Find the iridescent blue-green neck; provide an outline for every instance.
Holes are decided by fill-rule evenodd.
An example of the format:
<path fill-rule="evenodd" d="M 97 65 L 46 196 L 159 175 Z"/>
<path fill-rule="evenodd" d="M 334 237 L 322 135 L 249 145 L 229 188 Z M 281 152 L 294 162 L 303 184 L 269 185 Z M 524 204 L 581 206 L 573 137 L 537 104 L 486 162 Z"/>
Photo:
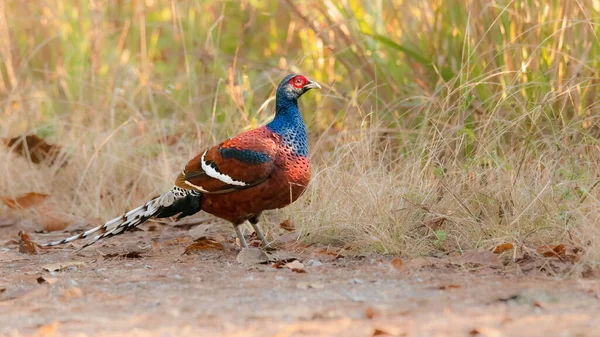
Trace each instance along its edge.
<path fill-rule="evenodd" d="M 308 157 L 308 144 L 306 127 L 298 107 L 297 97 L 290 97 L 290 93 L 285 91 L 280 84 L 276 94 L 276 113 L 275 118 L 265 126 L 275 133 L 282 137 L 285 145 L 289 146 L 296 155 Z"/>

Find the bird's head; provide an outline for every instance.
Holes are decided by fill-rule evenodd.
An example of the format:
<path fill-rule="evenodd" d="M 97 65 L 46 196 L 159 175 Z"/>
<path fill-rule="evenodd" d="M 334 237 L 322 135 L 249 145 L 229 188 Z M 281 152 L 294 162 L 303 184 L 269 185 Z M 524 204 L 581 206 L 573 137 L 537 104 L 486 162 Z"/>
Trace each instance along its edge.
<path fill-rule="evenodd" d="M 284 98 L 292 100 L 296 100 L 305 93 L 311 89 L 315 88 L 317 89 L 321 89 L 321 87 L 318 83 L 308 79 L 302 75 L 292 74 L 285 77 L 278 86 L 277 93 L 278 98 Z"/>

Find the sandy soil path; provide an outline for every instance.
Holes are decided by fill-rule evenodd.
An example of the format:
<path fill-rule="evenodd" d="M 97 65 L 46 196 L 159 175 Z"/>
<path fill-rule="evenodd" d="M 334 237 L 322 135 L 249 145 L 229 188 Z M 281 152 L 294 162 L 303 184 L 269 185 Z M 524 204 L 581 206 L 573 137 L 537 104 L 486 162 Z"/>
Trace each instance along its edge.
<path fill-rule="evenodd" d="M 561 278 L 544 276 L 539 273 L 521 275 L 504 267 L 435 263 L 423 258 L 404 262 L 402 267 L 396 268 L 389 257 L 374 256 L 341 258 L 313 249 L 280 250 L 278 256 L 295 257 L 303 263 L 303 269 L 294 271 L 280 263 L 278 269 L 271 264 L 242 264 L 236 261 L 236 251 L 226 243 L 225 249 L 205 249 L 190 255 L 181 255 L 191 241 L 179 238 L 175 228 L 168 234 L 142 231 L 112 239 L 108 243 L 74 254 L 72 249 L 51 250 L 41 255 L 19 254 L 13 241 L 7 240 L 0 246 L 0 336 L 546 336 L 598 336 L 600 324 L 600 282 L 593 278 Z M 3 228 L 3 238 L 15 237 L 14 229 Z M 166 235 L 175 239 L 155 240 Z"/>

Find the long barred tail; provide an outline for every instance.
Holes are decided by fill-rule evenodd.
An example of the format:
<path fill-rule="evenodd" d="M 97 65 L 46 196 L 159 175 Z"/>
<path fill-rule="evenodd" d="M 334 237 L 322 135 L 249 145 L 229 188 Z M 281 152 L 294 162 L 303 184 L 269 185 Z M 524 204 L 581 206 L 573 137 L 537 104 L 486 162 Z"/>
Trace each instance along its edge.
<path fill-rule="evenodd" d="M 151 218 L 165 218 L 179 214 L 178 219 L 187 216 L 197 213 L 200 209 L 201 194 L 195 191 L 185 190 L 178 187 L 175 187 L 168 192 L 151 200 L 145 204 L 132 210 L 117 218 L 110 220 L 104 224 L 77 235 L 66 238 L 58 241 L 41 244 L 42 247 L 61 245 L 77 240 L 92 237 L 81 249 L 91 245 L 105 238 L 117 235 L 136 227 Z"/>

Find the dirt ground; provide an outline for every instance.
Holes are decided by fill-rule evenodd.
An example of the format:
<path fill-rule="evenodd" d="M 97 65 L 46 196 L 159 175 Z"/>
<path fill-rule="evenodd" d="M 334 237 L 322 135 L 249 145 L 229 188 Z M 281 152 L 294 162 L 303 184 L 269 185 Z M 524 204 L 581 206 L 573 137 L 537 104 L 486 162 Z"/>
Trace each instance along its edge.
<path fill-rule="evenodd" d="M 279 250 L 270 253 L 270 259 L 282 261 L 260 264 L 241 258 L 225 232 L 212 232 L 209 225 L 190 229 L 159 226 L 155 231 L 143 230 L 122 235 L 76 253 L 76 246 L 44 250 L 36 256 L 18 253 L 17 228 L 10 226 L 0 228 L 0 336 L 328 336 L 597 336 L 600 325 L 600 282 L 594 277 L 552 277 L 540 271 L 524 273 L 522 269 L 495 263 L 489 254 L 474 255 L 474 259 L 445 259 L 423 258 L 401 260 L 385 256 L 343 256 L 330 249 L 308 247 L 280 239 Z M 191 254 L 183 255 L 184 251 L 194 239 L 205 235 L 218 239 L 201 242 Z M 66 234 L 32 234 L 32 239 L 45 242 Z"/>

